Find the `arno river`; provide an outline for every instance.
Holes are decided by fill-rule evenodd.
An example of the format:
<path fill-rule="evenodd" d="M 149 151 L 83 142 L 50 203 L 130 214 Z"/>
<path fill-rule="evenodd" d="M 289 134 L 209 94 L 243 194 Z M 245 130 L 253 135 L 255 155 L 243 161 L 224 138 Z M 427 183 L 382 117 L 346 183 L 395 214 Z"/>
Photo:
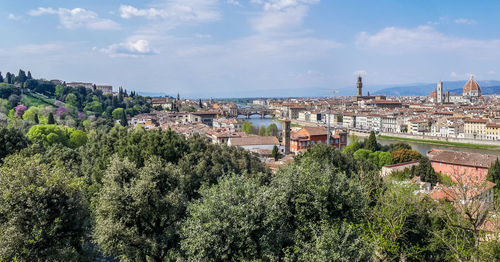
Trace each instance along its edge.
<path fill-rule="evenodd" d="M 500 156 L 500 150 L 485 149 L 473 148 L 469 148 L 450 146 L 422 143 L 411 142 L 403 141 L 412 146 L 412 148 L 418 151 L 422 154 L 426 154 L 429 151 L 433 149 L 451 150 L 456 151 L 470 152 L 486 154 L 496 155 Z M 250 122 L 255 126 L 267 126 L 273 123 L 277 125 L 278 129 L 281 130 L 281 123 L 271 118 L 267 118 L 261 119 L 260 116 L 253 116 L 246 121 Z M 378 138 L 377 140 L 380 144 L 384 145 L 388 145 L 392 143 L 397 143 L 402 141 L 394 140 L 382 139 Z M 244 118 L 244 116 L 239 116 L 240 118 Z"/>

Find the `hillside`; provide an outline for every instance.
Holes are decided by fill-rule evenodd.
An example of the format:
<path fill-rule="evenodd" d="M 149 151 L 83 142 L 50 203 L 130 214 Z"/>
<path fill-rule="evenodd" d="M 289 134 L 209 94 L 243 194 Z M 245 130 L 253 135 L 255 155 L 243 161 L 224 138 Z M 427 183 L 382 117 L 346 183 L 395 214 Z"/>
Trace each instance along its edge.
<path fill-rule="evenodd" d="M 397 86 L 384 88 L 376 91 L 372 94 L 384 94 L 390 96 L 425 96 L 429 95 L 433 91 L 434 91 L 437 83 L 421 83 L 423 84 L 403 85 Z M 478 82 L 482 89 L 484 95 L 491 94 L 500 94 L 500 81 L 492 80 L 486 81 L 478 81 Z M 443 82 L 444 86 L 444 92 L 449 90 L 451 94 L 461 94 L 466 81 L 447 81 Z"/>

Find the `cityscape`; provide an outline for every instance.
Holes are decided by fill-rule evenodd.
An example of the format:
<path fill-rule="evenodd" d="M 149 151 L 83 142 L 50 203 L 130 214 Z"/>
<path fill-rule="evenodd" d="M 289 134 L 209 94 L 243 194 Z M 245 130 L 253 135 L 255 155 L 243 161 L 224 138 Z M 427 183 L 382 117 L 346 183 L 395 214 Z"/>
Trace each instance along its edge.
<path fill-rule="evenodd" d="M 370 1 L 272 0 L 173 0 L 114 2 L 85 1 L 40 3 L 30 0 L 25 7 L 17 3 L 0 3 L 5 21 L 0 27 L 9 41 L 0 44 L 0 247 L 0 261 L 402 261 L 500 261 L 500 87 L 498 61 L 497 19 L 478 16 L 479 10 L 493 16 L 500 4 L 485 0 L 475 7 L 463 1 L 422 1 L 420 5 L 389 0 L 375 4 Z M 53 28 L 34 42 L 23 37 L 44 28 Z"/>

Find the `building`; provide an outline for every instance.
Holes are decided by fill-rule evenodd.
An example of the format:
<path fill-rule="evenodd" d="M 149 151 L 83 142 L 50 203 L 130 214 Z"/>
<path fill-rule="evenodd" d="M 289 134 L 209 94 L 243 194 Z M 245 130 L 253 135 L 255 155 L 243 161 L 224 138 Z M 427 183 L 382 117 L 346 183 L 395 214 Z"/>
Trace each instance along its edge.
<path fill-rule="evenodd" d="M 498 156 L 475 153 L 451 151 L 433 149 L 427 153 L 434 170 L 448 176 L 456 182 L 465 184 L 472 183 L 481 183 L 485 181 L 489 168 Z"/>
<path fill-rule="evenodd" d="M 228 146 L 238 146 L 250 151 L 254 151 L 267 150 L 272 151 L 275 146 L 280 146 L 279 140 L 273 136 L 249 136 L 247 137 L 233 137 L 229 138 L 228 143 L 227 141 Z"/>
<path fill-rule="evenodd" d="M 418 166 L 420 162 L 416 161 L 411 161 L 409 162 L 401 163 L 385 166 L 382 167 L 381 174 L 380 172 L 381 177 L 385 177 L 390 175 L 394 172 L 400 172 L 405 170 L 406 169 L 410 169 L 414 166 Z"/>
<path fill-rule="evenodd" d="M 95 88 L 95 90 L 99 90 L 102 91 L 103 94 L 112 94 L 113 90 L 113 87 L 108 85 L 96 85 Z"/>
<path fill-rule="evenodd" d="M 444 102 L 443 91 L 443 82 L 441 81 L 439 82 L 438 83 L 436 89 L 436 99 L 435 103 L 438 104 L 442 104 Z"/>
<path fill-rule="evenodd" d="M 327 143 L 328 132 L 325 128 L 321 127 L 302 127 L 299 131 L 291 133 L 290 144 L 290 151 L 293 153 L 297 153 L 302 150 L 304 150 L 311 146 L 318 144 L 323 144 Z M 347 133 L 337 130 L 334 135 L 330 137 L 330 144 L 336 147 L 341 151 L 347 144 Z"/>
<path fill-rule="evenodd" d="M 474 80 L 474 76 L 471 75 L 470 79 L 465 85 L 463 89 L 463 97 L 467 99 L 476 99 L 480 97 L 481 95 L 481 89 L 478 83 Z"/>
<path fill-rule="evenodd" d="M 487 139 L 494 140 L 500 140 L 500 124 L 498 123 L 487 123 L 486 126 L 486 133 Z"/>
<path fill-rule="evenodd" d="M 202 123 L 209 126 L 212 126 L 213 122 L 213 118 L 214 120 L 217 116 L 217 113 L 215 112 L 202 111 L 198 112 L 190 113 L 188 117 L 188 122 L 193 123 Z"/>
<path fill-rule="evenodd" d="M 477 118 L 469 118 L 471 119 L 466 119 L 464 122 L 464 134 L 466 138 L 481 139 L 486 139 L 487 137 L 487 132 L 486 128 L 488 121 L 487 119 Z"/>
<path fill-rule="evenodd" d="M 66 86 L 77 88 L 76 87 L 82 86 L 89 89 L 93 89 L 94 84 L 92 83 L 76 82 L 69 82 L 71 83 L 66 83 Z"/>

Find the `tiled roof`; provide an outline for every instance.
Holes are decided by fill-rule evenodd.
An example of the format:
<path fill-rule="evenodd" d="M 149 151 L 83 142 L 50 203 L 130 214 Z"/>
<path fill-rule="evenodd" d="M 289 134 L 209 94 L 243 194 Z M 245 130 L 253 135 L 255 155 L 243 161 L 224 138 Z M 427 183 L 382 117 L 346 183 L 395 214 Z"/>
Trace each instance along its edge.
<path fill-rule="evenodd" d="M 230 144 L 233 146 L 241 146 L 260 145 L 278 145 L 279 143 L 278 139 L 276 137 L 272 136 L 254 136 L 250 137 L 232 138 L 230 138 Z"/>
<path fill-rule="evenodd" d="M 427 153 L 428 156 L 431 161 L 461 165 L 489 168 L 493 162 L 497 160 L 497 156 L 484 154 L 464 152 L 450 151 L 433 149 Z"/>

